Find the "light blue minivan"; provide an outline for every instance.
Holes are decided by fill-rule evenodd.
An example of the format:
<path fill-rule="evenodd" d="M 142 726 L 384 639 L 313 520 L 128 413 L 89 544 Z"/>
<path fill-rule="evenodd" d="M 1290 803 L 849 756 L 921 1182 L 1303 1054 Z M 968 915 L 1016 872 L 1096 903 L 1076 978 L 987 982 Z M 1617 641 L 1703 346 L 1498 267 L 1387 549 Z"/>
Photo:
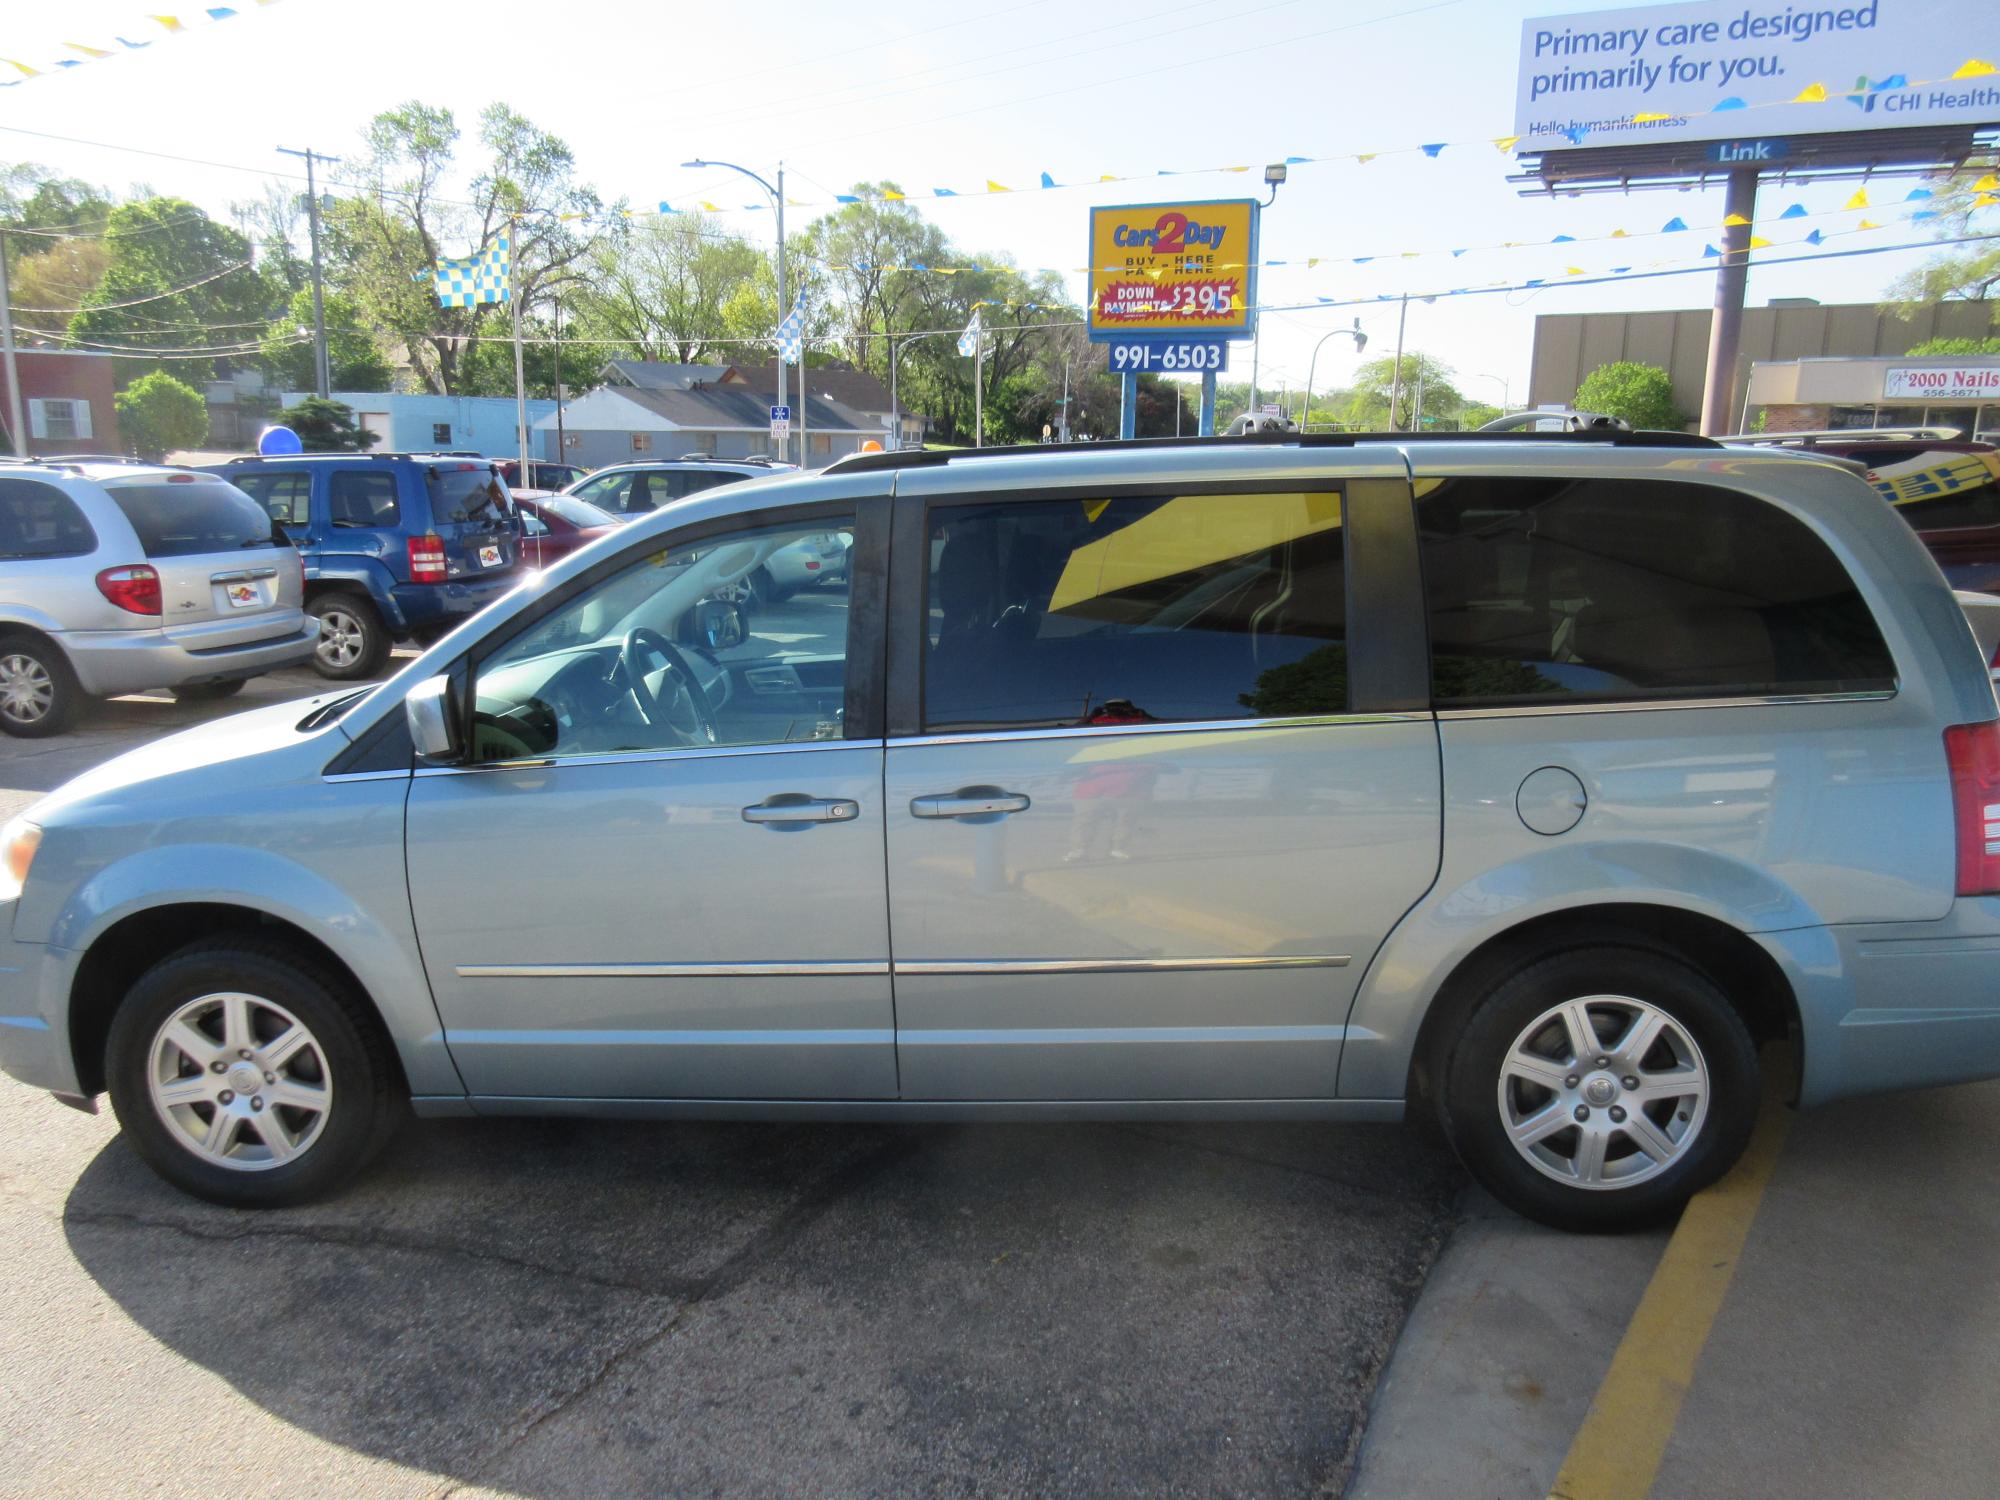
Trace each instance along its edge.
<path fill-rule="evenodd" d="M 1982 653 L 1925 548 L 1863 482 L 1833 462 L 1660 434 L 1342 435 L 867 456 L 688 497 L 520 585 L 383 685 L 222 720 L 116 759 L 45 798 L 0 839 L 0 1064 L 83 1108 L 107 1090 L 131 1145 L 177 1186 L 234 1205 L 298 1203 L 358 1170 L 405 1114 L 876 1119 L 1233 1118 L 1390 1121 L 1433 1110 L 1474 1175 L 1526 1215 L 1579 1228 L 1655 1222 L 1738 1157 L 1759 1102 L 1761 1046 L 1793 1050 L 1799 1102 L 2000 1075 L 2000 724 Z M 718 648 L 686 622 L 802 536 L 851 538 L 845 584 L 771 602 Z"/>

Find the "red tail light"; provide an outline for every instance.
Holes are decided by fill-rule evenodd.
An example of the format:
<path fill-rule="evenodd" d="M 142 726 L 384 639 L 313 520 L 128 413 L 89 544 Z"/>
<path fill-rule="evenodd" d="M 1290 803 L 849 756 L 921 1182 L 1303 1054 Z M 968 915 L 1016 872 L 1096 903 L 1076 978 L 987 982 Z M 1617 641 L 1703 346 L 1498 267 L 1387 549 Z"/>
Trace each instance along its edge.
<path fill-rule="evenodd" d="M 157 616 L 162 615 L 162 594 L 157 570 L 147 565 L 135 565 L 103 570 L 96 574 L 95 583 L 101 594 L 113 605 L 135 614 Z"/>
<path fill-rule="evenodd" d="M 442 540 L 434 534 L 408 538 L 408 556 L 412 581 L 416 583 L 443 583 L 447 576 L 445 556 Z"/>
<path fill-rule="evenodd" d="M 1943 732 L 1952 781 L 1956 835 L 1956 893 L 1961 896 L 2000 894 L 2000 721 L 1950 726 Z"/>

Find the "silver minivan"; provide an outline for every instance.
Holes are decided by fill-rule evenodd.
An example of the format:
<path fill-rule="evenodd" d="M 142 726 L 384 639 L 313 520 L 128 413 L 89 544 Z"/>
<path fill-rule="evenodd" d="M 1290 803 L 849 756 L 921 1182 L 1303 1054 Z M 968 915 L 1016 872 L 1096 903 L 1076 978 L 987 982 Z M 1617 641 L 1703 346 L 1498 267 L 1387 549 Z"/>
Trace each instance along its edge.
<path fill-rule="evenodd" d="M 603 539 L 502 599 L 382 686 L 221 720 L 107 763 L 40 802 L 0 837 L 0 1064 L 83 1108 L 107 1090 L 133 1148 L 182 1189 L 229 1204 L 291 1204 L 326 1191 L 366 1161 L 405 1114 L 951 1120 L 1186 1118 L 1381 1121 L 1432 1111 L 1476 1177 L 1524 1214 L 1578 1228 L 1656 1222 L 1738 1157 L 1759 1104 L 1761 1048 L 1791 1049 L 1798 1102 L 2000 1075 L 2000 725 L 1984 662 L 1952 594 L 1909 528 L 1838 464 L 1667 435 L 1597 432 L 1419 438 L 1327 435 L 871 456 L 692 496 Z M 806 535 L 852 536 L 846 583 L 772 602 L 725 648 L 693 646 L 687 615 Z"/>
<path fill-rule="evenodd" d="M 319 623 L 302 611 L 302 569 L 298 554 L 257 503 L 223 479 L 183 470 L 102 459 L 60 463 L 0 462 L 0 732 L 27 738 L 47 737 L 68 727 L 87 699 L 161 687 L 191 698 L 228 696 L 255 675 L 311 660 Z"/>

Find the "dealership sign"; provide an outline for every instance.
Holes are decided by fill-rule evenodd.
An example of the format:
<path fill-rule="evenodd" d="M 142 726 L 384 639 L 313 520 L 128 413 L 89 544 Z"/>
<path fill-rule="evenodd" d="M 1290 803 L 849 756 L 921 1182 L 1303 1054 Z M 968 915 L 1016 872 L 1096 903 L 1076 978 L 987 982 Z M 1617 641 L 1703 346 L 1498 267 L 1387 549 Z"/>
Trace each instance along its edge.
<path fill-rule="evenodd" d="M 1726 140 L 1750 124 L 1762 139 L 1909 126 L 1979 125 L 2000 122 L 2000 74 L 1952 80 L 1969 57 L 1993 55 L 1996 0 L 1871 0 L 1862 4 L 1795 5 L 1778 0 L 1693 0 L 1683 3 L 1535 18 L 1523 22 L 1514 129 L 1523 151 Z M 1824 90 L 1825 102 L 1793 102 L 1816 85 Z"/>
<path fill-rule="evenodd" d="M 1172 335 L 1207 345 L 1218 339 L 1249 336 L 1254 324 L 1258 204 L 1248 199 L 1095 208 L 1091 210 L 1088 328 L 1092 341 L 1136 344 L 1147 336 Z"/>
<path fill-rule="evenodd" d="M 1885 371 L 1883 399 L 1917 399 L 1983 401 L 2000 401 L 2000 364 L 1988 365 L 1936 367 L 1890 367 Z"/>

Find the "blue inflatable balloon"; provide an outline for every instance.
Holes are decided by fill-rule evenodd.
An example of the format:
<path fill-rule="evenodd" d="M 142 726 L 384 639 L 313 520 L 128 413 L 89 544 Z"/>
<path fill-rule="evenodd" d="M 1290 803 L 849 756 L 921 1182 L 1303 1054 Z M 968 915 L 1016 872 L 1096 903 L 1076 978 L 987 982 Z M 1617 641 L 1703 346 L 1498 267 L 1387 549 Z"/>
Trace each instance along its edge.
<path fill-rule="evenodd" d="M 263 429 L 258 444 L 259 455 L 273 456 L 299 454 L 303 452 L 303 444 L 298 434 L 287 426 L 273 425 Z"/>

